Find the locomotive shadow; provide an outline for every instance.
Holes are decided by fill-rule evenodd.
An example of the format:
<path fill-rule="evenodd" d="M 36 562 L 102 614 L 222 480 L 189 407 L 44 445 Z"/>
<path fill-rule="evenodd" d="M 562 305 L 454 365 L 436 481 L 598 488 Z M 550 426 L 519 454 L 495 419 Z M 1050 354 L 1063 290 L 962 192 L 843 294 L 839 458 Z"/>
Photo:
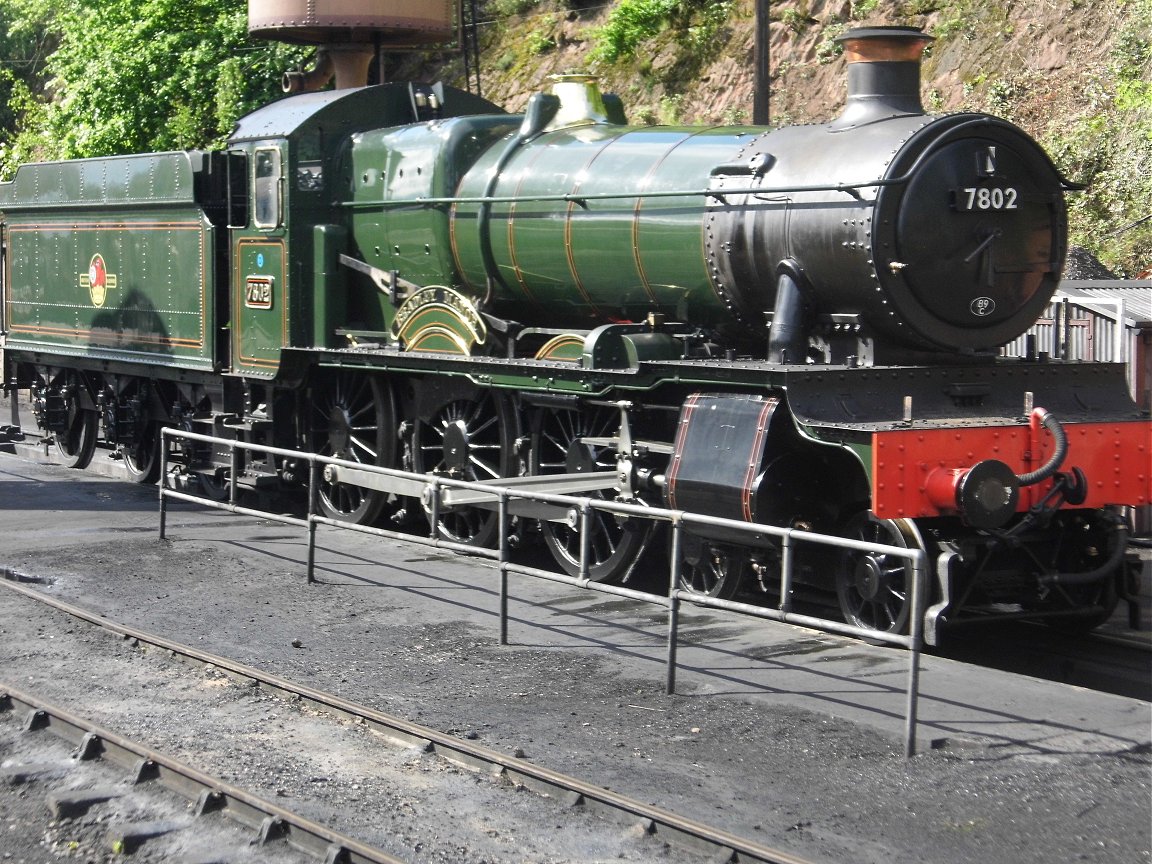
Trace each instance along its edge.
<path fill-rule="evenodd" d="M 729 649 L 705 639 L 724 639 L 746 632 L 748 620 L 723 621 L 714 611 L 686 606 L 679 641 L 678 676 L 690 676 L 707 691 L 677 694 L 680 699 L 699 699 L 717 696 L 744 698 L 785 697 L 807 709 L 858 719 L 888 734 L 902 727 L 905 716 L 907 653 L 898 649 L 869 646 L 829 634 L 797 631 L 794 638 L 746 649 Z M 927 692 L 922 684 L 919 700 L 918 736 L 921 750 L 943 747 L 964 749 L 965 758 L 988 761 L 1019 757 L 1022 751 L 1038 755 L 1136 755 L 1147 751 L 1151 742 L 1063 722 L 1041 715 L 1030 715 Z M 525 611 L 508 615 L 511 648 L 565 650 L 566 646 L 600 652 L 649 668 L 654 681 L 663 679 L 666 641 L 666 616 L 650 614 L 638 601 L 607 601 L 577 593 L 536 601 L 512 584 L 508 599 Z M 334 587 L 346 584 L 379 587 L 491 620 L 497 630 L 499 590 L 476 580 L 433 573 L 405 564 L 467 562 L 466 557 L 420 548 L 401 550 L 393 559 L 375 559 L 317 543 L 316 551 L 329 559 L 328 563 L 316 562 L 317 582 Z M 267 548 L 262 537 L 258 542 L 230 541 L 238 548 L 298 567 L 301 557 Z M 866 668 L 850 674 L 817 667 L 827 659 L 853 663 Z M 361 566 L 402 576 L 402 584 L 354 571 Z M 797 686 L 775 685 L 763 676 L 792 676 L 811 682 Z M 305 541 L 279 535 L 267 542 L 302 548 Z M 515 627 L 523 633 L 551 634 L 556 640 L 516 638 Z M 464 567 L 481 568 L 495 576 L 492 563 L 474 559 Z M 783 659 L 797 654 L 811 658 L 813 662 Z M 543 615 L 565 619 L 562 623 L 539 620 Z M 630 620 L 615 619 L 614 614 L 628 615 Z M 922 662 L 921 674 L 931 675 Z M 630 674 L 645 675 L 643 668 Z"/>
<path fill-rule="evenodd" d="M 119 489 L 116 495 L 110 495 L 107 484 L 94 481 L 76 481 L 71 488 L 73 493 L 66 497 L 44 490 L 42 482 L 22 476 L 17 472 L 0 469 L 0 510 L 15 510 L 76 511 L 91 512 L 96 501 L 100 509 L 112 512 L 155 512 L 157 507 L 155 492 L 148 497 L 122 496 Z M 156 531 L 156 526 L 149 526 L 148 530 Z"/>
<path fill-rule="evenodd" d="M 174 353 L 170 341 L 168 327 L 151 299 L 137 287 L 127 292 L 119 306 L 102 310 L 92 318 L 92 346 L 107 348 L 126 349 L 170 356 Z"/>

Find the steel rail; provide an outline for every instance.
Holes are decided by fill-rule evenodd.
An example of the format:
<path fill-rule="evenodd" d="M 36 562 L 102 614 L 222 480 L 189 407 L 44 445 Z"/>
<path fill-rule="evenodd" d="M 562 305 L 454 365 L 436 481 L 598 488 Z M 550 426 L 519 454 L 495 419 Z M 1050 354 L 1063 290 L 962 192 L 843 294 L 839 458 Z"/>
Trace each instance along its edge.
<path fill-rule="evenodd" d="M 113 732 L 63 709 L 0 682 L 0 711 L 26 712 L 25 728 L 30 731 L 46 730 L 77 746 L 78 759 L 101 758 L 134 772 L 134 783 L 155 782 L 187 799 L 197 802 L 196 816 L 218 811 L 247 827 L 258 829 L 260 845 L 281 841 L 328 864 L 406 864 L 403 860 L 305 818 L 233 785 Z"/>
<path fill-rule="evenodd" d="M 766 864 L 812 864 L 807 860 L 729 833 L 527 761 L 370 708 L 317 689 L 301 685 L 251 667 L 112 620 L 47 595 L 12 580 L 20 576 L 5 567 L 0 584 L 7 589 L 144 646 L 153 646 L 170 653 L 173 658 L 215 668 L 232 679 L 256 685 L 265 691 L 340 718 L 361 722 L 382 735 L 473 770 L 487 771 L 538 793 L 551 795 L 568 806 L 578 806 L 642 828 L 645 833 L 659 840 L 697 850 L 715 851 L 718 860 L 729 862 L 762 862 Z"/>

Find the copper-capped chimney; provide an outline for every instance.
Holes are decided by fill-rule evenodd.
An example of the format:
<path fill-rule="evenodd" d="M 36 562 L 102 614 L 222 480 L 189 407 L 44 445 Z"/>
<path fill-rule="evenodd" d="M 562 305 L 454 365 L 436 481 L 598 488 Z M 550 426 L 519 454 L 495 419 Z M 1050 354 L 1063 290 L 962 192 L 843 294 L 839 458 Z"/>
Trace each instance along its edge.
<path fill-rule="evenodd" d="M 365 86 L 368 70 L 377 48 L 397 48 L 450 42 L 455 36 L 454 0 L 248 0 L 249 33 L 252 37 L 315 45 L 319 48 L 314 68 L 307 72 L 288 73 L 283 80 L 286 93 L 323 89 L 334 76 L 337 89 Z"/>
<path fill-rule="evenodd" d="M 924 49 L 933 39 L 917 27 L 887 26 L 852 29 L 836 38 L 843 46 L 848 68 L 848 91 L 844 111 L 832 124 L 833 129 L 849 128 L 895 116 L 924 114 L 920 96 L 921 60 Z"/>

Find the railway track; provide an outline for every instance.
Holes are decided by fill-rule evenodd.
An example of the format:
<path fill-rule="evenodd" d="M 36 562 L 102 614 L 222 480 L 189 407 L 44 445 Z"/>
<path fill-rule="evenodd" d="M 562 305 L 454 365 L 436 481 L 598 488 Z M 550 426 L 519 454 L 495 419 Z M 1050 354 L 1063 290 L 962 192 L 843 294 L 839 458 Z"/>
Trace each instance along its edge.
<path fill-rule="evenodd" d="M 668 844 L 691 856 L 702 855 L 709 861 L 762 862 L 769 864 L 804 864 L 805 859 L 732 834 L 493 749 L 284 679 L 244 664 L 125 625 L 48 596 L 17 581 L 20 575 L 6 571 L 0 585 L 5 591 L 22 596 L 129 642 L 133 647 L 157 651 L 191 666 L 207 669 L 308 710 L 363 727 L 405 747 L 435 755 L 455 765 L 496 778 L 516 789 L 525 789 L 554 800 L 563 807 L 595 815 L 659 845 Z M 240 814 L 242 822 L 259 827 L 263 838 L 270 826 L 296 847 L 330 861 L 390 861 L 399 860 L 303 819 L 227 784 L 177 766 L 174 761 L 137 747 L 111 732 L 89 727 L 63 710 L 47 707 L 9 687 L 0 707 L 16 707 L 29 712 L 44 712 L 42 723 L 62 729 L 64 737 L 76 744 L 115 753 L 122 763 L 139 767 L 140 760 L 149 760 L 158 767 L 146 769 L 172 779 L 172 786 L 183 792 L 192 784 L 197 798 L 219 792 L 221 805 Z"/>
<path fill-rule="evenodd" d="M 684 693 L 666 698 L 650 676 L 661 655 L 662 635 L 641 608 L 543 588 L 513 605 L 512 646 L 494 644 L 494 595 L 485 576 L 464 558 L 363 541 L 323 547 L 318 585 L 304 584 L 300 538 L 260 520 L 237 520 L 194 506 L 181 513 L 177 539 L 157 544 L 151 527 L 156 490 L 15 460 L 3 466 L 6 532 L 0 535 L 4 563 L 41 578 L 41 592 L 446 731 L 557 769 L 812 860 L 858 862 L 1042 864 L 1054 860 L 1134 860 L 1147 845 L 1147 704 L 925 656 L 925 735 L 934 745 L 906 762 L 893 744 L 899 728 L 886 711 L 899 652 L 708 614 L 694 615 L 684 653 L 691 670 Z M 98 722 L 189 758 L 180 736 L 197 738 L 195 764 L 357 838 L 377 843 L 404 832 L 392 853 L 404 856 L 422 841 L 375 803 L 392 792 L 377 775 L 401 763 L 422 782 L 467 780 L 470 797 L 504 785 L 433 754 L 381 745 L 364 726 L 303 711 L 215 670 L 192 673 L 159 648 L 145 653 L 123 637 L 78 624 L 31 600 L 0 591 L 2 666 L 22 672 L 18 684 L 74 708 L 68 683 L 76 675 Z M 624 830 L 575 806 L 557 817 L 555 800 L 521 793 L 511 803 L 536 802 L 536 816 L 521 822 L 569 835 L 605 823 L 623 860 L 651 861 L 655 849 L 636 818 Z M 201 717 L 174 733 L 149 717 L 187 689 L 205 689 L 215 697 Z M 528 853 L 431 855 L 428 844 L 419 862 L 615 860 L 617 852 L 566 858 Z M 98 676 L 114 661 L 151 674 L 129 693 Z M 295 749 L 296 770 L 281 776 L 271 755 L 285 737 Z M 499 828 L 508 801 L 491 798 L 489 828 Z M 476 820 L 478 810 L 455 808 L 442 824 Z M 316 743 L 327 743 L 331 766 L 314 756 Z M 688 854 L 659 847 L 661 859 L 685 860 Z M 1082 813 L 1085 800 L 1098 802 L 1088 825 Z M 949 791 L 961 785 L 974 793 L 960 801 Z M 43 672 L 54 657 L 61 681 Z"/>
<path fill-rule="evenodd" d="M 93 808 L 112 802 L 145 785 L 155 784 L 192 802 L 191 819 L 186 813 L 174 816 L 161 801 L 149 800 L 143 805 L 145 816 L 169 815 L 169 819 L 141 819 L 141 801 L 132 801 L 128 817 L 115 818 L 106 833 L 106 853 L 131 855 L 146 843 L 156 843 L 180 832 L 196 833 L 196 842 L 206 850 L 242 849 L 246 842 L 270 848 L 278 860 L 285 860 L 285 846 L 310 858 L 338 864 L 403 864 L 403 860 L 316 823 L 292 811 L 108 729 L 54 704 L 0 682 L 0 712 L 19 717 L 24 732 L 47 732 L 74 746 L 71 759 L 81 762 L 100 760 L 117 766 L 125 777 L 114 785 L 89 785 L 91 778 L 60 778 L 59 758 L 54 763 L 45 759 L 8 766 L 6 772 L 10 783 L 48 785 L 46 799 L 52 816 L 58 821 L 83 817 Z M 241 836 L 218 825 L 208 825 L 200 817 L 220 813 L 255 832 L 254 838 Z M 49 753 L 47 745 L 39 750 Z"/>

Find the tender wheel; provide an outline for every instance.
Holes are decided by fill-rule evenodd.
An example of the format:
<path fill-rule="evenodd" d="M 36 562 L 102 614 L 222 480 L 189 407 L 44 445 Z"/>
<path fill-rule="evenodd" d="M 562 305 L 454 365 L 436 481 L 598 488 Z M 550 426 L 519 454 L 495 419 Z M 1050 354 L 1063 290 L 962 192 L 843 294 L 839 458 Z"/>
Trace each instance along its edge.
<path fill-rule="evenodd" d="M 377 376 L 345 372 L 314 387 L 312 407 L 312 447 L 318 454 L 379 467 L 397 467 L 396 412 L 391 389 Z M 388 493 L 347 484 L 322 481 L 319 490 L 319 502 L 324 515 L 333 519 L 356 524 L 369 524 L 376 520 L 388 499 Z"/>
<path fill-rule="evenodd" d="M 97 435 L 98 415 L 96 411 L 77 408 L 66 431 L 55 436 L 56 450 L 62 464 L 69 468 L 84 469 L 90 464 L 94 454 Z"/>
<path fill-rule="evenodd" d="M 516 474 L 515 442 L 518 432 L 516 413 L 508 399 L 487 391 L 475 398 L 459 398 L 441 405 L 429 417 L 417 421 L 413 431 L 412 453 L 413 469 L 416 473 L 434 474 L 472 482 L 491 480 Z M 453 541 L 478 546 L 495 545 L 499 524 L 498 512 L 474 508 L 460 508 L 440 515 L 438 529 L 440 536 Z"/>
<path fill-rule="evenodd" d="M 153 390 L 154 384 L 146 379 L 128 379 L 116 387 L 115 393 L 108 391 L 108 401 L 104 405 L 104 415 L 105 433 L 109 441 L 118 442 L 117 450 L 130 480 L 137 483 L 146 484 L 156 482 L 160 472 L 161 423 L 149 419 L 153 404 L 159 400 Z"/>
<path fill-rule="evenodd" d="M 693 594 L 721 599 L 730 599 L 738 593 L 748 571 L 748 558 L 739 548 L 705 541 L 694 541 L 686 534 L 684 556 L 681 563 L 680 588 Z"/>
<path fill-rule="evenodd" d="M 131 445 L 122 445 L 120 449 L 123 464 L 131 481 L 142 484 L 154 483 L 158 480 L 160 471 L 160 426 L 155 423 L 147 423 L 137 441 Z"/>
<path fill-rule="evenodd" d="M 618 411 L 602 408 L 585 411 L 542 410 L 538 413 L 532 439 L 531 474 L 578 473 L 609 471 L 616 469 L 616 454 L 613 448 L 584 443 L 582 439 L 615 436 L 619 422 Z M 605 511 L 593 510 L 590 515 L 589 578 L 593 581 L 614 581 L 626 579 L 645 547 L 654 525 L 648 520 L 620 519 Z M 579 527 L 555 522 L 543 522 L 542 529 L 544 540 L 553 558 L 566 573 L 575 576 L 580 572 L 581 533 Z M 594 493 L 592 497 L 603 497 L 602 493 Z"/>
<path fill-rule="evenodd" d="M 47 386 L 38 390 L 38 421 L 41 425 L 50 424 L 54 430 L 55 449 L 60 463 L 69 468 L 82 469 L 89 465 L 94 454 L 98 431 L 99 414 L 95 411 L 82 408 L 78 397 L 84 385 L 76 374 L 68 371 L 60 371 Z"/>
<path fill-rule="evenodd" d="M 910 591 L 913 575 L 912 563 L 906 559 L 880 553 L 844 550 L 837 559 L 836 584 L 840 607 L 845 621 L 858 627 L 885 632 L 904 632 L 907 627 L 910 609 Z M 856 515 L 850 520 L 843 535 L 851 539 L 907 548 L 923 548 L 923 543 L 913 523 L 908 520 L 881 520 L 869 512 Z"/>

